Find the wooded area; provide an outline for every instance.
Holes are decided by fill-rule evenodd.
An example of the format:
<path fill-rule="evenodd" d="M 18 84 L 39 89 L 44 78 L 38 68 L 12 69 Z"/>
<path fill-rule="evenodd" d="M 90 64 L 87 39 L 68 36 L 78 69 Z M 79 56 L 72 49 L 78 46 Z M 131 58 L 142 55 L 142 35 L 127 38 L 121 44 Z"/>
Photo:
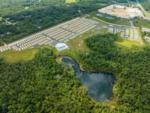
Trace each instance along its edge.
<path fill-rule="evenodd" d="M 70 43 L 75 45 L 73 52 L 74 58 L 79 57 L 76 59 L 84 70 L 95 72 L 100 72 L 111 73 L 117 78 L 113 90 L 113 96 L 111 101 L 105 102 L 96 102 L 89 97 L 87 89 L 83 86 L 79 80 L 75 78 L 73 70 L 68 68 L 64 65 L 56 61 L 57 55 L 54 50 L 46 48 L 39 49 L 29 60 L 23 60 L 22 56 L 23 56 L 27 59 L 23 53 L 20 59 L 19 61 L 17 57 L 11 60 L 17 59 L 18 61 L 11 64 L 0 58 L 0 113 L 150 113 L 150 67 L 150 46 L 135 46 L 128 48 L 115 43 L 123 41 L 117 35 L 109 34 L 100 34 L 86 39 L 84 48 L 78 48 L 78 41 L 75 43 Z M 23 38 L 23 37 L 42 30 L 78 16 L 82 16 L 90 13 L 100 8 L 104 5 L 111 4 L 113 0 L 80 0 L 75 4 L 70 5 L 62 3 L 62 0 L 53 0 L 53 4 L 49 3 L 50 0 L 46 0 L 40 4 L 23 4 L 30 1 L 28 0 L 21 0 L 26 2 L 20 5 L 20 3 L 20 0 L 16 0 L 17 4 L 8 0 L 8 4 L 1 4 L 0 8 L 5 8 L 0 10 L 0 45 L 14 41 Z M 138 26 L 149 26 L 146 21 L 142 23 L 139 19 L 135 19 L 134 24 Z M 29 7 L 32 9 L 12 13 L 12 12 L 22 8 Z M 127 2 L 127 0 L 117 0 L 117 2 Z M 13 7 L 9 4 L 15 5 Z M 28 54 L 32 52 L 27 51 Z M 10 55 L 6 53 L 6 56 Z M 3 11 L 7 9 L 4 13 Z M 19 5 L 19 8 L 16 6 Z"/>
<path fill-rule="evenodd" d="M 113 99 L 109 102 L 99 103 L 95 101 L 88 97 L 87 90 L 81 84 L 79 80 L 75 79 L 73 71 L 69 69 L 63 65 L 56 62 L 56 56 L 51 49 L 42 49 L 38 51 L 40 51 L 32 61 L 26 62 L 22 62 L 14 64 L 7 64 L 2 60 L 0 60 L 0 112 L 3 113 L 40 113 L 48 113 L 52 112 L 65 113 L 77 113 L 75 112 L 84 113 L 148 113 L 150 110 L 150 95 L 149 97 L 150 89 L 149 83 L 150 73 L 150 47 L 135 47 L 131 49 L 119 46 L 114 42 L 118 41 L 122 41 L 115 35 L 109 34 L 105 35 L 98 35 L 87 39 L 86 43 L 90 50 L 88 53 L 81 53 L 80 56 L 81 64 L 85 69 L 89 71 L 113 73 L 117 80 L 114 86 L 113 91 Z"/>
<path fill-rule="evenodd" d="M 144 47 L 142 48 L 138 47 L 134 47 L 131 49 L 120 47 L 115 43 L 116 41 L 121 40 L 117 36 L 110 34 L 106 34 L 108 35 L 100 35 L 90 38 L 86 40 L 87 46 L 91 49 L 90 53 L 86 54 L 87 55 L 83 54 L 80 55 L 82 59 L 82 64 L 85 69 L 87 69 L 95 71 L 107 72 L 112 73 L 118 77 L 117 81 L 114 87 L 114 100 L 116 101 L 117 105 L 117 109 L 121 109 L 123 108 L 125 113 L 148 113 L 150 110 L 150 95 L 149 97 L 150 89 L 149 81 L 150 75 L 150 59 L 149 61 L 150 55 L 150 47 Z"/>

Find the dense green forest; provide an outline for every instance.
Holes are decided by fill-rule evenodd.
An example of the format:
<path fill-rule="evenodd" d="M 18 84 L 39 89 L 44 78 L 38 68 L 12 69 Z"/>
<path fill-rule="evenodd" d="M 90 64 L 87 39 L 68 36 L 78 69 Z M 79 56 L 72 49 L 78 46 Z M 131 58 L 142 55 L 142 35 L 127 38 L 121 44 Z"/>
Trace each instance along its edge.
<path fill-rule="evenodd" d="M 106 35 L 99 35 L 92 38 L 87 39 L 86 42 L 91 51 L 87 54 L 81 54 L 81 59 L 83 67 L 87 69 L 97 71 L 101 71 L 113 73 L 118 77 L 118 81 L 116 83 L 114 92 L 114 96 L 115 100 L 119 106 L 118 107 L 128 108 L 127 109 L 126 113 L 130 112 L 131 113 L 146 113 L 150 112 L 150 87 L 149 83 L 150 73 L 150 59 L 149 61 L 150 55 L 150 47 L 146 47 L 142 48 L 134 47 L 132 50 L 125 48 L 120 47 L 114 42 L 118 40 L 122 41 L 119 38 L 114 35 L 108 34 Z"/>
<path fill-rule="evenodd" d="M 81 52 L 80 57 L 81 62 L 80 62 L 84 69 L 93 71 L 98 72 L 103 72 L 112 73 L 116 76 L 117 80 L 113 89 L 113 97 L 112 101 L 108 102 L 96 102 L 88 97 L 87 91 L 81 84 L 79 80 L 75 79 L 73 71 L 69 69 L 63 65 L 56 62 L 57 55 L 50 49 L 41 49 L 34 59 L 28 62 L 22 62 L 14 64 L 8 64 L 1 60 L 0 61 L 0 113 L 65 113 L 150 113 L 150 87 L 149 83 L 150 73 L 150 47 L 145 47 L 141 48 L 135 47 L 133 49 L 129 49 L 117 45 L 115 41 L 121 41 L 118 36 L 110 34 L 106 35 L 98 35 L 87 39 L 86 43 L 90 50 L 87 54 Z"/>
<path fill-rule="evenodd" d="M 103 35 L 97 35 L 90 38 L 86 39 L 85 43 L 89 50 L 85 53 L 77 54 L 79 62 L 83 69 L 90 71 L 112 73 L 117 79 L 113 89 L 113 96 L 111 101 L 107 102 L 96 102 L 88 96 L 87 88 L 83 87 L 79 80 L 75 79 L 73 71 L 62 64 L 61 64 L 56 61 L 57 55 L 52 49 L 40 49 L 38 53 L 33 60 L 10 64 L 6 63 L 3 59 L 0 59 L 0 113 L 150 113 L 150 82 L 150 46 L 128 48 L 120 46 L 115 42 L 122 41 L 117 35 L 109 34 L 105 34 Z M 112 0 L 80 0 L 75 4 L 65 4 L 64 0 L 0 0 L 0 45 L 20 39 L 28 35 L 42 30 L 73 18 L 87 14 L 107 5 L 114 3 Z M 148 26 L 147 22 L 140 23 L 139 19 L 135 19 L 134 24 L 138 26 Z M 127 2 L 127 0 L 115 0 L 118 2 Z M 148 11 L 148 5 L 145 3 L 147 9 Z"/>
<path fill-rule="evenodd" d="M 66 0 L 12 0 L 14 1 L 10 0 L 0 0 L 1 4 L 0 3 L 0 7 L 8 7 L 12 5 L 27 5 L 25 6 L 32 5 L 36 5 L 37 4 L 41 5 L 45 4 L 43 5 L 50 4 L 61 4 L 65 3 Z M 111 2 L 111 0 L 75 0 L 78 2 Z M 128 2 L 125 0 L 115 0 L 115 2 Z"/>
<path fill-rule="evenodd" d="M 94 102 L 91 101 L 87 96 L 87 91 L 81 85 L 79 81 L 74 79 L 74 75 L 72 71 L 68 71 L 67 68 L 66 68 L 59 64 L 55 62 L 55 56 L 52 51 L 48 49 L 44 49 L 39 52 L 35 59 L 30 62 L 19 63 L 11 65 L 4 63 L 1 59 L 0 62 L 0 113 L 57 113 L 55 112 L 64 113 L 70 113 L 81 112 L 86 112 L 86 113 L 91 110 Z"/>

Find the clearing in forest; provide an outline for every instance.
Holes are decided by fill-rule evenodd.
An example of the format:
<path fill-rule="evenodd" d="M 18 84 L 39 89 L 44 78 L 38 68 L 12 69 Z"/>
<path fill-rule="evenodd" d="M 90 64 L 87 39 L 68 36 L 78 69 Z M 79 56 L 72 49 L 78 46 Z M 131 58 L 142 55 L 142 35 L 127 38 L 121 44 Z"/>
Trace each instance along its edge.
<path fill-rule="evenodd" d="M 129 7 L 121 5 L 113 4 L 115 5 L 111 5 L 98 10 L 99 13 L 102 13 L 111 15 L 122 18 L 128 19 L 138 17 L 144 17 L 144 15 L 140 9 L 138 8 Z"/>
<path fill-rule="evenodd" d="M 65 0 L 65 3 L 70 3 L 68 4 L 72 3 L 76 3 L 76 0 Z"/>

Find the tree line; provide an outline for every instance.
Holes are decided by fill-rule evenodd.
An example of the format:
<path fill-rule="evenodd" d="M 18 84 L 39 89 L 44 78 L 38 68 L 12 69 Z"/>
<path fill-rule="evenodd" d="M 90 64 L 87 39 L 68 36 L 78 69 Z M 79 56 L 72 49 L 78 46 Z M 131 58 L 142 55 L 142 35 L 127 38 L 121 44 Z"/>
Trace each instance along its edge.
<path fill-rule="evenodd" d="M 90 50 L 88 53 L 81 53 L 80 56 L 81 64 L 84 69 L 93 71 L 98 72 L 107 72 L 112 73 L 116 76 L 117 80 L 113 88 L 113 99 L 109 102 L 101 102 L 103 103 L 96 102 L 90 98 L 89 98 L 87 90 L 85 87 L 83 87 L 79 80 L 74 78 L 74 72 L 70 69 L 56 61 L 57 55 L 50 49 L 41 49 L 34 59 L 28 62 L 22 62 L 14 64 L 9 64 L 5 63 L 1 58 L 0 63 L 0 112 L 3 113 L 147 113 L 150 111 L 149 107 L 150 103 L 150 95 L 149 97 L 150 89 L 149 83 L 150 73 L 150 59 L 150 47 L 145 47 L 141 48 L 135 47 L 133 49 L 129 49 L 119 46 L 114 42 L 122 40 L 118 36 L 111 34 L 106 35 L 97 35 L 87 39 L 86 43 Z"/>

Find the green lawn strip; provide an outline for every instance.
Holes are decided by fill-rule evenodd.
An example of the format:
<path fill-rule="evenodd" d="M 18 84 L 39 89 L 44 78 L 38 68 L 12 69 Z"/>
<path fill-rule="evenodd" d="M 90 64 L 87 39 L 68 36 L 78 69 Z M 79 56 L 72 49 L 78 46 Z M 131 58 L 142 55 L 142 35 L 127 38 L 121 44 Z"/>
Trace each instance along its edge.
<path fill-rule="evenodd" d="M 38 51 L 38 49 L 26 49 L 28 50 L 18 51 L 14 51 L 10 50 L 12 51 L 8 51 L 1 53 L 0 54 L 0 58 L 3 58 L 5 62 L 10 63 L 10 64 L 15 63 L 27 61 L 32 60 L 35 56 Z"/>
<path fill-rule="evenodd" d="M 138 47 L 142 47 L 142 44 L 141 46 L 140 42 L 128 40 L 120 40 L 122 41 L 118 41 L 115 43 L 121 46 L 129 48 Z"/>

